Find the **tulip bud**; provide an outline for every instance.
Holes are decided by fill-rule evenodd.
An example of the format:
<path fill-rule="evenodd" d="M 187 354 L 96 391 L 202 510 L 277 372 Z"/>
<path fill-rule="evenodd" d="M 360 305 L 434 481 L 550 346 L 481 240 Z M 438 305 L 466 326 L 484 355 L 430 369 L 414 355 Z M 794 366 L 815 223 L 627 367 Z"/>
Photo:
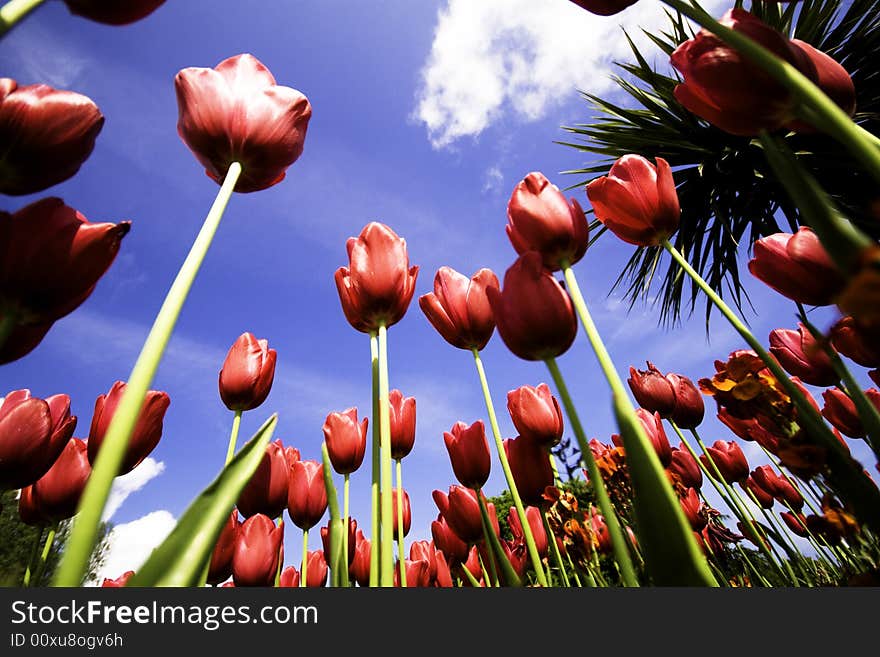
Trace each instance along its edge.
<path fill-rule="evenodd" d="M 160 441 L 162 434 L 164 416 L 170 404 L 170 398 L 167 392 L 148 391 L 130 439 L 119 471 L 120 475 L 130 472 L 150 454 Z M 113 417 L 126 389 L 126 383 L 117 380 L 107 394 L 100 395 L 96 400 L 88 439 L 88 456 L 93 465 Z"/>
<path fill-rule="evenodd" d="M 687 109 L 725 132 L 742 136 L 756 136 L 762 131 L 774 131 L 794 118 L 797 102 L 788 89 L 746 56 L 706 29 L 702 29 L 692 38 L 681 44 L 671 55 L 671 63 L 682 75 L 684 81 L 673 89 L 675 98 Z M 817 78 L 816 67 L 804 52 L 792 44 L 786 36 L 743 9 L 736 8 L 728 11 L 719 21 L 722 25 L 751 39 L 813 80 Z"/>
<path fill-rule="evenodd" d="M 354 472 L 361 466 L 365 453 L 367 438 L 368 419 L 364 418 L 362 423 L 358 423 L 357 408 L 350 408 L 341 413 L 335 412 L 328 415 L 323 426 L 323 432 L 332 467 L 338 474 L 348 475 Z"/>
<path fill-rule="evenodd" d="M 437 565 L 436 560 L 438 552 L 433 542 L 423 540 L 414 542 L 410 546 L 410 560 L 413 561 L 423 560 L 427 562 L 428 566 L 428 576 L 429 582 L 433 582 L 437 574 Z"/>
<path fill-rule="evenodd" d="M 45 325 L 65 316 L 77 308 L 90 296 L 98 281 L 115 259 L 122 240 L 130 228 L 130 222 L 110 223 L 91 223 L 81 214 L 58 198 L 50 197 L 32 203 L 12 214 L 0 212 L 0 253 L 4 254 L 3 267 L 0 273 L 0 306 L 8 311 L 14 309 L 16 322 L 29 331 L 19 337 L 18 353 L 31 342 L 34 346 L 48 329 Z"/>
<path fill-rule="evenodd" d="M 544 270 L 540 254 L 532 251 L 521 255 L 505 274 L 503 290 L 488 287 L 487 292 L 499 333 L 507 347 L 517 356 L 526 360 L 544 360 L 556 357 L 567 351 L 573 342 L 577 331 L 577 321 L 569 295 L 554 277 Z"/>
<path fill-rule="evenodd" d="M 519 436 L 514 439 L 504 439 L 503 444 L 517 489 L 524 504 L 539 507 L 547 507 L 547 502 L 543 497 L 545 489 L 554 485 L 554 477 L 547 450 L 537 442 Z"/>
<path fill-rule="evenodd" d="M 686 495 L 680 498 L 679 502 L 689 523 L 694 531 L 699 532 L 705 527 L 708 521 L 706 515 L 702 513 L 702 503 L 697 492 L 694 488 L 688 488 Z"/>
<path fill-rule="evenodd" d="M 103 126 L 104 117 L 94 102 L 86 96 L 70 91 L 56 90 L 44 84 L 37 84 L 20 87 L 14 79 L 0 77 L 0 142 L 3 146 L 0 156 L 0 193 L 11 195 L 23 195 L 39 192 L 73 177 L 93 151 L 96 139 Z"/>
<path fill-rule="evenodd" d="M 685 447 L 683 443 L 680 443 L 679 447 L 671 450 L 672 455 L 670 464 L 667 469 L 678 476 L 680 482 L 687 488 L 693 488 L 698 490 L 702 487 L 703 478 L 702 471 L 697 462 L 692 455 Z"/>
<path fill-rule="evenodd" d="M 377 331 L 381 324 L 388 328 L 400 321 L 406 313 L 414 292 L 419 266 L 410 267 L 405 240 L 400 238 L 389 226 L 371 221 L 361 232 L 357 238 L 349 238 L 346 244 L 350 263 L 348 267 L 340 267 L 335 274 L 335 281 L 345 317 L 356 330 L 367 333 Z"/>
<path fill-rule="evenodd" d="M 480 555 L 476 545 L 471 547 L 468 553 L 467 559 L 460 564 L 460 567 L 467 570 L 480 584 L 480 586 L 486 586 L 482 581 L 482 569 L 480 561 Z M 467 586 L 471 586 L 468 580 L 464 574 L 462 574 L 462 580 Z"/>
<path fill-rule="evenodd" d="M 432 522 L 431 527 L 432 537 L 436 546 L 446 555 L 452 564 L 464 562 L 468 556 L 468 545 L 451 529 L 441 511 L 436 520 Z M 441 491 L 434 491 L 434 499 L 437 503 L 437 494 L 444 495 Z"/>
<path fill-rule="evenodd" d="M 18 503 L 19 518 L 25 524 L 32 526 L 45 526 L 51 523 L 50 519 L 44 516 L 41 510 L 37 505 L 34 499 L 33 492 L 33 485 L 20 489 Z"/>
<path fill-rule="evenodd" d="M 446 341 L 458 348 L 482 350 L 490 339 L 494 331 L 495 323 L 486 292 L 488 287 L 500 287 L 497 277 L 490 269 L 481 269 L 469 279 L 449 267 L 444 266 L 439 269 L 434 278 L 434 292 L 419 297 L 419 305 L 426 317 Z"/>
<path fill-rule="evenodd" d="M 327 494 L 324 482 L 322 464 L 312 460 L 296 461 L 290 466 L 288 494 L 288 512 L 291 519 L 296 526 L 305 531 L 319 523 L 327 508 L 328 504 Z"/>
<path fill-rule="evenodd" d="M 297 90 L 277 84 L 271 72 L 251 54 L 241 54 L 222 61 L 213 69 L 192 67 L 181 70 L 174 79 L 179 111 L 178 134 L 206 170 L 206 175 L 221 185 L 230 165 L 238 161 L 242 166 L 242 172 L 234 189 L 239 192 L 251 192 L 269 188 L 284 179 L 287 170 L 301 155 L 312 110 L 307 98 Z"/>
<path fill-rule="evenodd" d="M 348 558 L 347 562 L 350 566 L 355 555 L 358 529 L 357 528 L 357 522 L 354 518 L 349 518 L 348 549 Z M 322 543 L 324 559 L 329 564 L 331 560 L 330 529 L 329 524 L 320 528 L 320 535 Z"/>
<path fill-rule="evenodd" d="M 29 390 L 24 389 L 10 392 L 0 401 L 0 490 L 23 488 L 32 484 L 46 474 L 68 444 L 77 424 L 77 417 L 70 415 L 70 398 L 66 395 L 55 395 L 44 400 L 32 397 Z"/>
<path fill-rule="evenodd" d="M 245 518 L 260 513 L 276 519 L 281 516 L 288 503 L 289 467 L 281 441 L 277 440 L 267 445 L 263 458 L 239 496 L 237 505 L 238 509 Z"/>
<path fill-rule="evenodd" d="M 848 395 L 838 388 L 833 388 L 823 392 L 824 406 L 821 413 L 832 425 L 845 435 L 852 438 L 862 438 L 866 433 L 862 422 L 854 403 Z M 869 401 L 880 410 L 880 392 L 873 388 L 864 392 Z"/>
<path fill-rule="evenodd" d="M 230 411 L 246 411 L 255 409 L 263 403 L 271 390 L 274 379 L 276 360 L 276 350 L 268 348 L 267 339 L 257 340 L 252 333 L 247 332 L 238 337 L 229 350 L 219 375 L 219 388 L 221 399 Z"/>
<path fill-rule="evenodd" d="M 595 179 L 588 184 L 586 190 L 596 216 L 610 231 L 623 241 L 640 246 L 656 246 L 678 229 L 680 217 L 680 206 L 671 169 L 667 161 L 662 158 L 656 158 L 656 167 L 647 159 L 639 155 L 628 154 L 618 159 L 611 168 L 608 175 Z"/>
<path fill-rule="evenodd" d="M 507 234 L 516 252 L 521 255 L 529 251 L 536 251 L 541 254 L 544 267 L 550 271 L 562 270 L 563 263 L 570 266 L 579 261 L 585 254 L 589 243 L 589 228 L 584 213 L 576 199 L 567 200 L 563 193 L 540 172 L 531 172 L 517 185 L 508 203 L 507 213 L 508 221 L 506 228 Z"/>
<path fill-rule="evenodd" d="M 744 454 L 738 444 L 734 441 L 727 442 L 718 440 L 711 447 L 707 447 L 706 450 L 723 478 L 726 482 L 731 484 L 735 482 L 744 480 L 749 474 L 749 467 Z M 700 455 L 700 460 L 714 479 L 716 476 L 715 469 L 705 455 Z"/>
<path fill-rule="evenodd" d="M 749 476 L 740 485 L 749 497 L 753 496 L 759 506 L 765 509 L 772 509 L 775 500 L 772 493 L 760 485 L 756 480 Z"/>
<path fill-rule="evenodd" d="M 863 367 L 872 368 L 880 367 L 880 334 L 876 331 L 863 326 L 851 316 L 846 316 L 836 322 L 831 331 L 831 340 L 834 347 L 837 351 Z"/>
<path fill-rule="evenodd" d="M 239 529 L 232 561 L 233 578 L 236 586 L 273 586 L 278 568 L 283 539 L 283 523 L 278 527 L 268 516 L 258 514 L 246 519 Z"/>
<path fill-rule="evenodd" d="M 326 586 L 328 575 L 328 565 L 325 559 L 323 551 L 307 551 L 306 576 L 306 586 L 310 588 L 318 588 Z"/>
<path fill-rule="evenodd" d="M 528 506 L 525 510 L 527 520 L 536 544 L 537 551 L 542 558 L 548 556 L 549 543 L 544 525 L 540 508 L 533 506 Z M 525 537 L 520 519 L 515 507 L 510 507 L 507 518 L 508 524 L 515 542 L 525 543 Z"/>
<path fill-rule="evenodd" d="M 737 418 L 730 414 L 726 408 L 720 408 L 717 415 L 718 419 L 724 424 L 736 435 L 743 440 L 756 442 L 773 454 L 777 454 L 779 443 L 779 437 L 765 427 L 758 419 L 754 418 L 743 419 Z"/>
<path fill-rule="evenodd" d="M 399 460 L 408 455 L 413 449 L 416 431 L 416 399 L 412 397 L 404 397 L 401 391 L 395 389 L 389 393 L 391 448 L 392 459 Z"/>
<path fill-rule="evenodd" d="M 650 412 L 657 412 L 663 417 L 668 417 L 671 413 L 675 403 L 675 393 L 671 384 L 651 362 L 647 361 L 648 370 L 642 371 L 630 366 L 630 377 L 627 382 L 638 404 Z"/>
<path fill-rule="evenodd" d="M 806 520 L 802 514 L 795 515 L 787 511 L 780 513 L 780 516 L 791 532 L 800 537 L 806 538 L 810 535 L 806 525 Z"/>
<path fill-rule="evenodd" d="M 12 328 L 7 338 L 0 346 L 0 365 L 12 362 L 21 358 L 33 351 L 40 343 L 52 326 L 53 321 L 40 324 L 30 324 L 24 325 L 20 324 Z M 0 311 L 0 322 L 5 320 L 4 314 Z"/>
<path fill-rule="evenodd" d="M 448 496 L 438 489 L 433 491 L 432 496 L 440 512 L 449 528 L 464 543 L 471 544 L 480 540 L 483 535 L 482 521 L 476 492 L 470 489 L 454 485 L 449 488 Z M 432 532 L 435 541 L 447 554 L 451 554 L 444 545 L 444 540 L 434 533 L 434 526 L 432 523 Z"/>
<path fill-rule="evenodd" d="M 790 374 L 798 377 L 808 384 L 818 386 L 827 386 L 832 385 L 838 381 L 838 377 L 834 370 L 829 357 L 823 350 L 821 345 L 804 325 L 799 322 L 798 330 L 782 329 L 775 329 L 769 334 L 770 351 L 784 369 Z"/>
<path fill-rule="evenodd" d="M 809 227 L 801 226 L 795 234 L 777 233 L 756 241 L 754 245 L 754 255 L 748 264 L 749 270 L 754 276 L 779 293 L 792 300 L 804 304 L 818 306 L 830 305 L 844 286 L 844 280 L 816 235 Z"/>
<path fill-rule="evenodd" d="M 129 579 L 135 574 L 133 570 L 130 570 L 125 572 L 117 578 L 115 579 L 104 578 L 101 587 L 104 588 L 121 588 L 125 587 Z"/>
<path fill-rule="evenodd" d="M 349 573 L 351 578 L 363 587 L 368 586 L 370 575 L 371 541 L 365 538 L 362 530 L 357 530 L 354 545 L 354 555 L 350 562 Z M 352 542 L 350 539 L 349 543 L 351 546 Z"/>
<path fill-rule="evenodd" d="M 411 512 L 410 499 L 408 493 L 402 490 L 403 498 L 402 514 L 403 518 L 403 533 L 404 537 L 409 533 L 411 526 Z M 393 523 L 392 521 L 393 533 L 395 540 L 399 539 L 398 508 L 398 491 L 395 487 L 391 492 Z"/>
<path fill-rule="evenodd" d="M 282 570 L 279 580 L 279 587 L 284 588 L 299 588 L 300 584 L 300 572 L 293 566 L 288 566 Z"/>
<path fill-rule="evenodd" d="M 122 2 L 115 0 L 64 0 L 71 13 L 97 22 L 116 26 L 129 24 L 141 20 L 150 14 L 163 4 L 166 0 L 126 0 Z"/>
<path fill-rule="evenodd" d="M 87 447 L 85 441 L 75 438 L 71 438 L 51 468 L 38 480 L 33 485 L 33 502 L 43 516 L 54 521 L 66 520 L 76 514 L 78 504 L 91 472 L 91 468 L 87 455 Z"/>
<path fill-rule="evenodd" d="M 672 459 L 672 450 L 665 432 L 660 415 L 657 413 L 650 413 L 644 409 L 638 408 L 636 412 L 644 430 L 652 445 L 660 461 L 664 468 L 668 467 Z"/>
<path fill-rule="evenodd" d="M 450 567 L 443 552 L 441 551 L 437 551 L 435 559 L 436 567 L 435 587 L 450 588 L 454 586 Z"/>
<path fill-rule="evenodd" d="M 681 428 L 692 429 L 697 427 L 703 420 L 705 409 L 701 393 L 689 378 L 675 373 L 670 373 L 665 376 L 675 390 L 675 402 L 670 418 Z"/>
<path fill-rule="evenodd" d="M 801 509 L 804 503 L 804 499 L 787 478 L 777 475 L 770 466 L 765 465 L 757 467 L 751 474 L 751 477 L 757 485 L 781 502 L 797 510 Z"/>
<path fill-rule="evenodd" d="M 854 115 L 856 107 L 856 93 L 852 78 L 843 66 L 827 54 L 799 39 L 792 39 L 789 44 L 799 51 L 810 60 L 817 73 L 816 86 L 846 113 L 850 116 Z M 807 122 L 798 120 L 790 123 L 787 127 L 792 130 L 803 132 L 817 132 L 816 128 Z"/>
<path fill-rule="evenodd" d="M 425 560 L 416 560 L 404 559 L 404 567 L 406 574 L 406 584 L 407 588 L 411 588 L 418 587 L 422 588 L 430 586 L 430 564 Z M 400 568 L 399 562 L 395 564 L 394 575 L 394 587 L 401 587 Z"/>
<path fill-rule="evenodd" d="M 483 422 L 479 420 L 469 426 L 463 422 L 457 422 L 453 427 L 451 432 L 444 432 L 444 440 L 453 468 L 456 477 L 463 486 L 474 489 L 479 489 L 483 487 L 488 479 L 490 472 L 490 456 L 488 443 Z"/>
<path fill-rule="evenodd" d="M 508 393 L 508 410 L 514 425 L 520 435 L 539 443 L 548 449 L 558 444 L 562 437 L 564 429 L 563 417 L 558 401 L 551 393 L 547 384 L 542 383 L 535 387 L 525 385 Z"/>
<path fill-rule="evenodd" d="M 238 519 L 238 511 L 233 509 L 228 519 L 223 526 L 212 553 L 208 574 L 207 582 L 215 586 L 228 579 L 232 574 L 232 561 L 237 542 L 238 534 L 241 524 Z"/>
<path fill-rule="evenodd" d="M 594 14 L 602 16 L 610 16 L 618 13 L 637 2 L 637 0 L 570 0 L 575 4 L 584 9 Z"/>

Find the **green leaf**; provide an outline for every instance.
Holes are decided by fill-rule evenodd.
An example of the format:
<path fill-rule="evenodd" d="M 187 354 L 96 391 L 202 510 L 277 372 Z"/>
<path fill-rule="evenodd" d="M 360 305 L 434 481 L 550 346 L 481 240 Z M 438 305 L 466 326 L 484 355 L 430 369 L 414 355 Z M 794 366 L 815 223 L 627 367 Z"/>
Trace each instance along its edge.
<path fill-rule="evenodd" d="M 330 565 L 333 587 L 349 587 L 349 580 L 347 562 L 348 555 L 344 553 L 343 544 L 345 533 L 348 531 L 340 514 L 337 491 L 332 476 L 332 467 L 326 442 L 321 445 L 323 469 L 323 476 L 328 502 L 330 517 L 328 528 L 330 539 Z"/>
<path fill-rule="evenodd" d="M 277 424 L 277 415 L 273 414 L 243 447 L 210 485 L 194 500 L 165 541 L 154 550 L 146 562 L 129 581 L 127 587 L 179 587 L 196 586 L 214 548 L 217 539 L 239 495 L 260 463 Z"/>

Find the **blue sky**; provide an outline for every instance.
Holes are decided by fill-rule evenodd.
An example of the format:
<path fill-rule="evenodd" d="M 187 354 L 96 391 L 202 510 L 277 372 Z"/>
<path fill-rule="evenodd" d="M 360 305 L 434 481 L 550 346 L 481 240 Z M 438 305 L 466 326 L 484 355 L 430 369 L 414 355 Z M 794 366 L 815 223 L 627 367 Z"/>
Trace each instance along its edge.
<path fill-rule="evenodd" d="M 276 383 L 265 405 L 243 417 L 242 433 L 249 436 L 272 411 L 281 414 L 276 437 L 299 448 L 305 458 L 320 458 L 321 425 L 328 412 L 354 406 L 369 411 L 369 338 L 353 330 L 343 318 L 333 280 L 334 270 L 347 262 L 344 241 L 373 219 L 387 223 L 407 240 L 412 263 L 421 265 L 416 296 L 430 291 L 435 270 L 445 264 L 469 275 L 485 265 L 501 276 L 515 257 L 504 232 L 507 200 L 515 184 L 530 171 L 542 171 L 562 188 L 575 181 L 559 172 L 586 164 L 581 154 L 552 142 L 566 136 L 559 127 L 586 120 L 592 114 L 575 90 L 609 93 L 610 61 L 627 55 L 617 24 L 656 26 L 660 3 L 642 2 L 611 20 L 592 17 L 564 0 L 344 3 L 340 1 L 281 3 L 192 0 L 168 3 L 142 22 L 116 29 L 71 17 L 61 2 L 48 2 L 0 41 L 1 72 L 23 85 L 40 82 L 90 95 L 107 118 L 94 152 L 76 177 L 34 197 L 6 198 L 4 210 L 13 211 L 40 197 L 57 194 L 92 221 L 133 221 L 116 262 L 84 305 L 57 324 L 33 354 L 0 369 L 0 394 L 25 386 L 40 397 L 66 391 L 80 422 L 76 435 L 86 437 L 95 398 L 127 376 L 155 314 L 217 191 L 178 136 L 173 76 L 185 66 L 212 67 L 228 56 L 249 51 L 267 65 L 280 83 L 305 92 L 314 108 L 304 152 L 282 183 L 264 192 L 234 196 L 184 311 L 153 387 L 168 391 L 172 400 L 162 441 L 139 475 L 133 472 L 112 522 L 130 528 L 107 568 L 121 571 L 142 554 L 222 467 L 231 418 L 217 395 L 217 374 L 230 344 L 244 330 L 266 339 L 278 353 Z M 449 348 L 424 318 L 414 301 L 407 316 L 390 331 L 391 385 L 418 399 L 417 446 L 404 463 L 404 481 L 413 502 L 413 539 L 428 538 L 437 511 L 429 494 L 454 482 L 441 435 L 456 422 L 487 418 L 469 353 Z M 712 361 L 743 345 L 732 331 L 715 321 L 708 347 L 701 315 L 670 331 L 659 329 L 650 307 L 638 306 L 628 315 L 627 304 L 609 290 L 631 247 L 604 236 L 575 270 L 620 372 L 651 358 L 663 371 L 677 371 L 695 379 L 712 373 Z M 614 431 L 605 385 L 582 333 L 561 362 L 589 435 L 607 442 Z M 483 354 L 505 438 L 515 435 L 505 408 L 508 389 L 550 380 L 543 365 L 516 360 L 495 335 Z M 794 326 L 794 309 L 754 281 L 744 281 L 760 314 L 747 316 L 759 337 L 779 326 Z M 366 467 L 352 477 L 353 515 L 368 524 L 369 471 Z M 286 561 L 299 562 L 299 530 L 288 526 Z M 709 441 L 728 437 L 710 417 L 703 435 Z M 505 487 L 496 462 L 486 492 Z M 816 323 L 827 327 L 832 314 L 820 310 Z M 586 207 L 581 189 L 570 192 Z"/>

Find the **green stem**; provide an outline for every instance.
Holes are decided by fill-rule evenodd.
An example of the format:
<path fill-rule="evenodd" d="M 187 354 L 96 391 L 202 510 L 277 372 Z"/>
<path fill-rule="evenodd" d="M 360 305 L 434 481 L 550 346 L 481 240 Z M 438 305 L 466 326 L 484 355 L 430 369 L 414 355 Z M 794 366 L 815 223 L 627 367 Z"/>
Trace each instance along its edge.
<path fill-rule="evenodd" d="M 480 553 L 480 560 L 483 570 L 485 580 L 489 586 L 500 587 L 501 585 L 497 571 L 496 562 L 490 542 L 490 533 L 492 530 L 491 526 L 487 523 L 486 518 L 481 514 L 481 523 L 484 539 L 484 544 L 486 548 L 486 560 Z M 476 491 L 478 496 L 482 495 L 481 490 Z M 488 561 L 488 572 L 486 568 L 486 561 Z"/>
<path fill-rule="evenodd" d="M 49 532 L 46 538 L 42 552 L 34 575 L 32 584 L 38 586 L 39 585 L 46 567 L 47 561 L 55 539 L 58 527 L 57 523 L 49 528 Z"/>
<path fill-rule="evenodd" d="M 619 568 L 625 586 L 635 587 L 639 585 L 619 520 L 607 491 L 573 402 L 555 359 L 551 358 L 545 361 L 561 398 L 579 446 L 597 502 L 607 525 L 611 539 L 614 556 Z"/>
<path fill-rule="evenodd" d="M 381 505 L 381 537 L 382 551 L 380 557 L 380 587 L 394 587 L 394 552 L 392 488 L 392 470 L 388 363 L 387 330 L 384 325 L 380 325 L 378 336 L 379 342 L 379 382 L 381 481 L 380 497 Z"/>
<path fill-rule="evenodd" d="M 402 481 L 402 459 L 396 459 L 396 479 L 397 501 L 397 524 L 398 560 L 400 575 L 401 588 L 407 588 L 405 560 L 404 523 L 404 503 Z"/>
<path fill-rule="evenodd" d="M 161 307 L 128 380 L 128 384 L 107 431 L 79 505 L 68 542 L 55 581 L 56 586 L 77 586 L 86 572 L 103 511 L 114 479 L 117 475 L 145 398 L 192 285 L 209 248 L 242 169 L 239 163 L 233 162 L 202 227 L 176 277 Z"/>
<path fill-rule="evenodd" d="M 379 401 L 379 362 L 378 337 L 376 332 L 370 332 L 370 339 L 372 392 L 372 448 L 371 511 L 371 549 L 369 587 L 377 587 L 379 583 L 379 558 L 381 553 L 380 528 L 380 440 Z"/>
<path fill-rule="evenodd" d="M 343 551 L 344 544 L 343 542 L 348 533 L 347 526 L 343 527 L 343 521 L 339 506 L 337 490 L 333 478 L 333 471 L 326 442 L 322 442 L 321 446 L 324 484 L 326 490 L 330 520 L 328 524 L 328 533 L 330 553 L 328 563 L 331 570 L 333 587 L 349 587 L 348 572 L 348 553 Z"/>
<path fill-rule="evenodd" d="M 13 27 L 27 15 L 41 4 L 45 0 L 10 0 L 0 8 L 0 36 L 4 35 Z"/>
<path fill-rule="evenodd" d="M 661 243 L 663 247 L 714 304 L 760 358 L 783 387 L 797 408 L 797 421 L 827 452 L 829 474 L 844 494 L 852 503 L 861 519 L 873 527 L 880 526 L 880 492 L 831 431 L 821 416 L 800 390 L 790 379 L 774 357 L 769 354 L 746 326 L 717 294 L 691 266 L 683 255 L 665 238 Z"/>
<path fill-rule="evenodd" d="M 481 490 L 476 490 L 484 532 L 488 542 L 487 546 L 489 553 L 494 553 L 495 559 L 501 571 L 505 582 L 507 586 L 518 587 L 522 585 L 522 582 L 510 563 L 491 522 L 485 500 Z M 538 573 L 546 582 L 542 567 Z M 498 578 L 496 574 L 496 582 Z"/>
<path fill-rule="evenodd" d="M 548 451 L 548 455 L 551 468 L 553 475 L 554 485 L 557 487 L 561 487 L 562 483 L 561 476 L 560 476 L 556 459 L 552 451 Z"/>
<path fill-rule="evenodd" d="M 42 545 L 43 527 L 40 527 L 36 534 L 34 536 L 31 552 L 22 582 L 22 587 L 29 587 L 32 577 L 32 573 L 35 573 L 40 547 Z"/>
<path fill-rule="evenodd" d="M 478 350 L 474 347 L 472 351 L 479 378 L 499 460 L 519 519 L 522 527 L 528 553 L 539 584 L 544 587 L 548 586 L 542 563 L 536 545 L 526 514 L 525 509 L 517 488 L 504 447 L 484 367 Z"/>
<path fill-rule="evenodd" d="M 777 553 L 775 549 L 771 546 L 770 548 L 778 560 L 784 568 L 787 575 L 790 581 L 795 587 L 799 587 L 800 585 L 796 576 L 791 566 L 790 560 L 783 557 Z M 770 522 L 770 519 L 767 513 L 760 504 L 754 492 L 743 486 L 743 488 L 758 507 L 764 516 L 773 527 L 778 531 L 774 523 Z M 757 525 L 757 521 L 753 524 Z M 767 540 L 769 543 L 769 536 Z"/>
<path fill-rule="evenodd" d="M 558 545 L 556 541 L 545 512 L 541 508 L 541 515 L 545 530 L 549 546 L 561 575 L 565 588 L 571 586 Z"/>
<path fill-rule="evenodd" d="M 350 493 L 350 474 L 344 475 L 343 498 L 343 557 L 345 565 L 345 573 L 344 575 L 345 585 L 348 586 L 348 570 L 350 566 L 349 559 L 349 535 L 350 517 L 349 513 Z"/>
<path fill-rule="evenodd" d="M 681 0 L 663 0 L 664 3 L 696 22 L 740 52 L 778 82 L 786 87 L 814 118 L 811 122 L 816 127 L 823 130 L 840 142 L 865 168 L 876 180 L 880 182 L 880 152 L 874 140 L 866 139 L 863 133 L 847 114 L 813 83 L 789 63 L 778 57 L 747 36 L 722 25 L 704 10 Z"/>
<path fill-rule="evenodd" d="M 239 433 L 242 411 L 239 410 L 234 412 L 232 427 L 225 461 L 225 465 L 228 465 L 234 456 L 236 448 L 237 438 Z"/>
<path fill-rule="evenodd" d="M 768 588 L 771 588 L 772 586 L 768 580 L 757 569 L 748 557 L 745 551 L 741 545 L 737 544 L 737 548 L 741 555 L 744 559 L 753 572 L 759 579 L 763 585 Z"/>
<path fill-rule="evenodd" d="M 461 564 L 460 570 L 465 577 L 469 582 L 473 588 L 481 588 L 479 581 L 478 581 L 464 564 Z M 481 565 L 485 574 L 485 569 L 483 566 L 481 561 Z M 488 573 L 484 576 L 488 577 Z M 488 578 L 486 581 L 488 582 Z"/>
<path fill-rule="evenodd" d="M 309 530 L 305 529 L 303 532 L 302 557 L 301 561 L 300 582 L 300 588 L 304 588 L 307 586 L 308 558 L 308 536 Z"/>

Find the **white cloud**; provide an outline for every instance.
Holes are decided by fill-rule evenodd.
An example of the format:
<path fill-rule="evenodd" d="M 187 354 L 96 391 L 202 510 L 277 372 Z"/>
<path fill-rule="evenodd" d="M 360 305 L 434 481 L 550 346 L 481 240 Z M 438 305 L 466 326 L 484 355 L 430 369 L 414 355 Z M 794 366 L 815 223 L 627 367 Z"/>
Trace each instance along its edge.
<path fill-rule="evenodd" d="M 497 166 L 492 166 L 484 173 L 484 183 L 482 189 L 483 193 L 489 193 L 500 189 L 503 183 L 504 179 L 501 169 Z"/>
<path fill-rule="evenodd" d="M 154 548 L 161 544 L 175 526 L 176 520 L 168 510 L 157 510 L 128 523 L 118 525 L 112 529 L 108 537 L 109 547 L 104 564 L 98 571 L 92 584 L 100 585 L 104 578 L 115 579 L 128 570 L 136 571 L 146 560 Z"/>
<path fill-rule="evenodd" d="M 640 47 L 646 47 L 649 42 L 639 28 L 652 29 L 667 24 L 662 3 L 640 2 L 613 17 L 596 16 L 564 0 L 537 2 L 530 0 L 450 0 L 439 13 L 431 51 L 423 68 L 415 118 L 426 126 L 433 147 L 442 148 L 462 137 L 478 135 L 501 116 L 511 113 L 521 120 L 531 121 L 543 117 L 549 109 L 568 99 L 579 89 L 595 93 L 607 92 L 612 86 L 613 61 L 633 58 L 621 30 L 623 26 Z M 711 12 L 720 2 L 713 0 L 703 4 Z"/>
<path fill-rule="evenodd" d="M 102 517 L 103 522 L 109 520 L 131 494 L 140 490 L 150 481 L 164 472 L 165 468 L 164 462 L 158 461 L 148 456 L 144 461 L 133 470 L 125 475 L 115 479 L 108 498 Z"/>

